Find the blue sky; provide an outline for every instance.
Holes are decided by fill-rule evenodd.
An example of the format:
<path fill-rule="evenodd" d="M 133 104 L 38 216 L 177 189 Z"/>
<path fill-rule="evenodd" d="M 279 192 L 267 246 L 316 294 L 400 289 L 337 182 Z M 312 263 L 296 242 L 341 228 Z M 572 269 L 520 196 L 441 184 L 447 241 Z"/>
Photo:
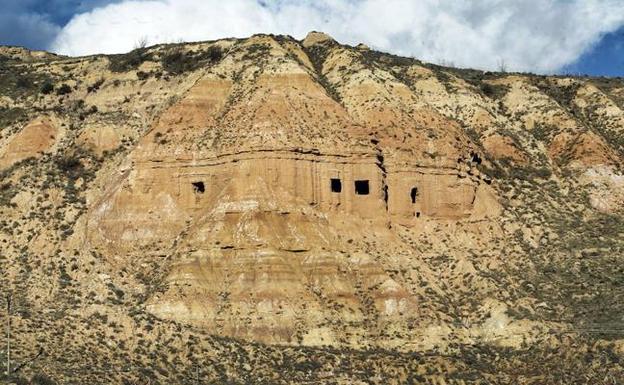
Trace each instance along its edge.
<path fill-rule="evenodd" d="M 0 44 L 23 46 L 34 49 L 47 49 L 62 28 L 74 15 L 89 11 L 97 7 L 106 5 L 115 2 L 110 0 L 0 0 L 0 8 L 2 12 L 0 16 Z"/>
<path fill-rule="evenodd" d="M 603 76 L 624 76 L 624 26 L 615 32 L 606 34 L 600 38 L 598 42 L 584 53 L 574 62 L 566 66 L 559 72 L 573 74 L 583 74 Z"/>
<path fill-rule="evenodd" d="M 122 52 L 129 50 L 139 39 L 146 37 L 150 43 L 204 40 L 231 36 L 242 37 L 260 32 L 289 34 L 301 39 L 310 29 L 326 31 L 342 42 L 352 44 L 363 42 L 374 48 L 433 62 L 485 69 L 495 69 L 503 60 L 509 70 L 554 73 L 624 76 L 624 0 L 482 0 L 478 2 L 452 0 L 299 0 L 0 0 L 0 44 L 16 45 L 74 55 Z"/>

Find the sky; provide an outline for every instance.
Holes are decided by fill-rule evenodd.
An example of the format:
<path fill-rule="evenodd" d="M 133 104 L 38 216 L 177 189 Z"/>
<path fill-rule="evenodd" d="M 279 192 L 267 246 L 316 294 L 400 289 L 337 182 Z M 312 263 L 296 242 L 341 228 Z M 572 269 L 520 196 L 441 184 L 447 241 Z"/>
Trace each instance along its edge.
<path fill-rule="evenodd" d="M 301 39 L 311 30 L 327 32 L 340 42 L 353 45 L 363 42 L 372 48 L 434 63 L 496 71 L 504 66 L 506 70 L 539 73 L 582 74 L 601 76 L 624 76 L 624 0 L 301 0 L 0 0 L 0 44 L 24 46 L 33 49 L 42 49 L 66 55 L 85 55 L 99 53 L 119 53 L 129 51 L 144 37 L 151 44 L 184 41 L 210 40 L 227 37 L 245 37 L 257 33 L 288 34 Z"/>

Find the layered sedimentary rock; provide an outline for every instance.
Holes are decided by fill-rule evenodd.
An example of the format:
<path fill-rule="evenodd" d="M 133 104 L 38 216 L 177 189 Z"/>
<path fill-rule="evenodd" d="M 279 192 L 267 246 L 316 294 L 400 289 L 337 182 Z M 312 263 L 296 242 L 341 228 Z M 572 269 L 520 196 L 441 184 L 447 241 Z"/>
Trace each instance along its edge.
<path fill-rule="evenodd" d="M 530 365 L 581 357 L 578 375 L 612 375 L 603 350 L 618 345 L 607 331 L 617 330 L 624 308 L 621 280 L 624 90 L 621 80 L 498 73 L 443 67 L 337 42 L 327 35 L 313 32 L 302 42 L 286 36 L 257 35 L 249 38 L 154 46 L 119 55 L 69 58 L 0 47 L 0 297 L 13 293 L 17 309 L 13 316 L 19 361 L 32 358 L 43 345 L 46 372 L 64 373 L 70 360 L 94 368 L 141 367 L 138 377 L 116 373 L 105 376 L 109 383 L 144 381 L 144 375 L 164 383 L 187 383 L 188 368 L 200 368 L 207 381 L 250 383 L 259 362 L 266 362 L 279 375 L 257 381 L 292 383 L 333 381 L 333 367 L 350 374 L 336 383 L 387 382 L 385 376 L 407 382 L 448 382 L 452 362 L 474 368 L 490 382 L 506 383 L 522 372 L 526 383 L 552 383 L 558 372 Z M 374 374 L 344 367 L 356 361 L 365 367 L 378 355 L 403 365 L 399 370 L 381 363 Z M 417 379 L 407 376 L 431 372 L 423 357 L 438 360 L 437 374 Z M 329 359 L 321 369 L 318 354 Z M 469 383 L 461 372 L 452 378 Z M 75 382 L 94 380 L 80 374 Z"/>
<path fill-rule="evenodd" d="M 363 313 L 368 305 L 382 318 L 374 324 L 414 322 L 417 299 L 412 291 L 387 275 L 382 264 L 367 253 L 352 257 L 346 239 L 386 234 L 388 244 L 400 244 L 389 229 L 398 224 L 412 226 L 426 220 L 466 220 L 498 215 L 497 200 L 489 182 L 475 167 L 482 161 L 474 146 L 456 124 L 433 111 L 414 104 L 408 88 L 392 93 L 391 103 L 373 103 L 364 95 L 375 95 L 388 85 L 377 81 L 349 82 L 337 91 L 346 95 L 339 101 L 332 99 L 317 81 L 312 66 L 292 57 L 307 57 L 302 47 L 282 46 L 272 39 L 258 38 L 198 80 L 179 101 L 166 110 L 130 155 L 132 165 L 111 183 L 105 195 L 91 210 L 88 221 L 90 243 L 108 254 L 118 255 L 176 244 L 177 256 L 167 292 L 151 298 L 149 308 L 160 316 L 200 324 L 220 333 L 284 343 L 337 343 L 334 327 L 347 327 L 360 344 L 371 327 Z M 271 52 L 260 57 L 258 66 L 240 65 L 239 59 L 250 48 Z M 234 82 L 229 76 L 251 77 L 250 82 Z M 340 63 L 342 51 L 336 51 L 332 66 Z"/>
<path fill-rule="evenodd" d="M 0 149 L 0 170 L 8 167 L 20 161 L 30 158 L 36 158 L 51 150 L 62 132 L 58 126 L 58 122 L 51 118 L 46 116 L 42 116 L 30 122 L 18 133 L 9 139 Z"/>

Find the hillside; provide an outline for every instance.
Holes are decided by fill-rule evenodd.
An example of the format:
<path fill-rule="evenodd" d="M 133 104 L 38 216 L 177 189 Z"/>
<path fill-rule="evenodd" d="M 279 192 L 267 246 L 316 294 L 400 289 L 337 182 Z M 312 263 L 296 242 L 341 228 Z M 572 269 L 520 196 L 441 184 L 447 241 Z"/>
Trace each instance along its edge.
<path fill-rule="evenodd" d="M 311 32 L 302 42 L 287 36 L 259 35 L 248 38 L 139 48 L 127 54 L 73 58 L 0 46 L 0 296 L 12 295 L 12 380 L 24 383 L 228 383 L 297 384 L 301 383 L 558 384 L 618 384 L 624 377 L 624 79 L 542 76 L 448 68 L 339 43 L 323 33 Z"/>

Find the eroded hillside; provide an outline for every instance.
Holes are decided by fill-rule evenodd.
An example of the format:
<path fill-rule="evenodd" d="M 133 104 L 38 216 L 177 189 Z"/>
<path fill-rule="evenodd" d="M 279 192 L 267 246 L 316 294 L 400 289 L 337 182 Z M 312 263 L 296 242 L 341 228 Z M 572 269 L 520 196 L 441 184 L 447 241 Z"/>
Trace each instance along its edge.
<path fill-rule="evenodd" d="M 6 47 L 0 49 L 0 229 L 1 294 L 13 296 L 13 377 L 57 382 L 220 383 L 500 383 L 519 384 L 618 383 L 624 376 L 624 284 L 622 253 L 624 242 L 624 82 L 620 79 L 573 78 L 484 72 L 441 67 L 358 47 L 345 46 L 318 32 L 301 41 L 285 36 L 258 35 L 250 38 L 140 48 L 124 55 L 70 58 Z"/>

